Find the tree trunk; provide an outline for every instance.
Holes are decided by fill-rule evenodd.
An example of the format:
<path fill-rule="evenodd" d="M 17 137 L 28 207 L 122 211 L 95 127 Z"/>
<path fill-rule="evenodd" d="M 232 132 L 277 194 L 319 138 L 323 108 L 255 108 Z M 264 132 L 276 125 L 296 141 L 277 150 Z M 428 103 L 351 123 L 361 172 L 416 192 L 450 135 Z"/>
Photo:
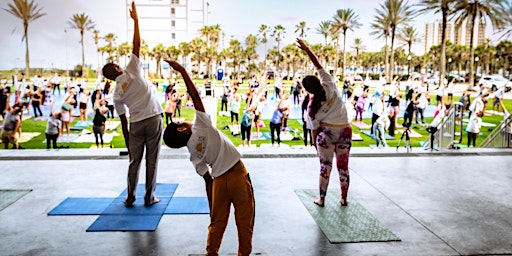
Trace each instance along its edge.
<path fill-rule="evenodd" d="M 389 37 L 385 36 L 385 44 L 384 48 L 385 58 L 385 64 L 384 69 L 385 69 L 384 71 L 386 76 L 389 76 L 389 54 L 387 46 L 387 42 L 388 38 Z"/>
<path fill-rule="evenodd" d="M 391 52 L 390 69 L 390 74 L 388 78 L 387 77 L 387 82 L 389 83 L 393 80 L 394 72 L 394 46 L 395 32 L 395 28 L 397 27 L 392 27 L 391 42 Z"/>
<path fill-rule="evenodd" d="M 469 81 L 469 86 L 468 90 L 473 90 L 474 86 L 474 71 L 474 50 L 473 46 L 474 34 L 474 24 L 476 17 L 477 16 L 473 15 L 471 17 L 470 23 L 471 21 L 470 40 L 470 46 L 469 44 L 470 52 L 470 57 L 469 55 L 470 60 L 470 64 Z"/>
<path fill-rule="evenodd" d="M 25 77 L 29 77 L 30 76 L 29 72 L 30 70 L 29 51 L 28 34 L 28 22 L 24 22 L 24 33 L 26 48 L 25 65 Z"/>
<path fill-rule="evenodd" d="M 346 62 L 346 30 L 344 30 L 343 33 L 344 38 L 343 41 L 343 57 L 342 70 L 342 74 L 343 80 L 345 80 L 345 76 Z M 338 78 L 336 78 L 336 81 L 338 81 Z"/>
<path fill-rule="evenodd" d="M 84 36 L 83 38 L 84 33 L 81 29 L 80 33 L 81 37 L 81 47 L 82 53 L 81 51 L 82 55 L 82 68 L 81 66 L 82 73 L 81 78 L 83 79 L 85 75 L 84 72 L 85 59 L 84 56 Z"/>

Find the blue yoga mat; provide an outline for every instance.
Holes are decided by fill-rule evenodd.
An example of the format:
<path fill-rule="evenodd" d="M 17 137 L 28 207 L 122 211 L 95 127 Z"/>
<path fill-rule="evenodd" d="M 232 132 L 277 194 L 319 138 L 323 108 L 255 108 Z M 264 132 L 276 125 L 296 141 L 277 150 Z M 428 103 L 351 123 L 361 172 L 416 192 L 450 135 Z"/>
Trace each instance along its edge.
<path fill-rule="evenodd" d="M 156 230 L 162 215 L 100 215 L 96 221 L 85 231 L 90 232 L 115 231 L 152 231 Z"/>
<path fill-rule="evenodd" d="M 139 184 L 137 188 L 136 195 L 137 199 L 133 207 L 126 207 L 123 202 L 127 193 L 126 189 L 109 205 L 107 207 L 96 220 L 87 230 L 88 232 L 103 231 L 152 231 L 156 230 L 157 226 L 169 203 L 171 198 L 178 186 L 178 184 L 164 184 L 158 183 L 155 190 L 155 194 L 162 200 L 159 203 L 148 206 L 144 206 L 144 202 L 143 198 L 145 184 Z"/>
<path fill-rule="evenodd" d="M 166 210 L 165 209 L 165 214 L 209 214 L 209 210 L 208 199 L 205 197 L 173 197 L 170 202 Z"/>
<path fill-rule="evenodd" d="M 115 198 L 76 198 L 68 197 L 57 206 L 48 213 L 48 215 L 99 215 L 113 202 Z"/>
<path fill-rule="evenodd" d="M 155 194 L 158 198 L 163 197 L 172 197 L 178 186 L 178 184 L 169 184 L 157 183 L 155 191 Z M 145 184 L 138 184 L 136 192 L 136 197 L 139 201 L 139 197 L 143 198 L 145 191 Z M 122 198 L 126 197 L 127 193 L 127 189 L 125 189 L 120 195 L 119 197 L 123 197 Z"/>

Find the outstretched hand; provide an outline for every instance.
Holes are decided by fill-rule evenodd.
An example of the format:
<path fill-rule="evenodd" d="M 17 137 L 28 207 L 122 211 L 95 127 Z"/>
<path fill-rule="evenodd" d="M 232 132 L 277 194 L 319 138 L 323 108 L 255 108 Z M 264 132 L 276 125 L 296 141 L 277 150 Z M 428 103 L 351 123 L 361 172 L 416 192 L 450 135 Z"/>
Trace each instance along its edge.
<path fill-rule="evenodd" d="M 299 38 L 297 38 L 296 41 L 297 43 L 299 48 L 305 51 L 308 49 L 309 49 L 309 48 L 303 40 Z"/>
<path fill-rule="evenodd" d="M 138 18 L 137 12 L 136 10 L 135 1 L 132 1 L 130 12 L 130 15 L 132 19 L 137 20 Z"/>
<path fill-rule="evenodd" d="M 174 60 L 165 59 L 164 61 L 168 63 L 174 70 L 181 72 L 183 69 L 184 71 L 184 67 L 176 61 Z"/>

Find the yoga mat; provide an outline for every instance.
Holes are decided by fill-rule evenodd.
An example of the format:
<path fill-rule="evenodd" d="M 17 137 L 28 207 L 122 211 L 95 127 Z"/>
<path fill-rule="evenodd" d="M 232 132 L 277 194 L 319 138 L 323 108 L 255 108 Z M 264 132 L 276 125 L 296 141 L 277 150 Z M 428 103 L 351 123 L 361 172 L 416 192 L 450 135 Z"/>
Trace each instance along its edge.
<path fill-rule="evenodd" d="M 207 197 L 173 197 L 164 213 L 167 214 L 209 214 L 209 208 L 208 201 Z"/>
<path fill-rule="evenodd" d="M 32 191 L 31 189 L 29 190 L 0 190 L 0 211 L 1 211 L 21 198 L 27 194 Z"/>
<path fill-rule="evenodd" d="M 48 214 L 49 216 L 62 215 L 99 215 L 113 202 L 115 198 L 76 198 L 68 197 L 57 206 L 51 210 Z"/>
<path fill-rule="evenodd" d="M 384 226 L 369 212 L 353 198 L 349 198 L 349 202 L 348 206 L 341 206 L 339 196 L 339 192 L 329 191 L 326 197 L 325 207 L 320 207 L 313 203 L 318 198 L 318 191 L 313 189 L 297 189 L 295 192 L 320 228 L 331 243 L 344 243 L 400 241 L 402 240 Z"/>
<path fill-rule="evenodd" d="M 483 121 L 481 126 L 484 127 L 490 127 L 488 128 L 496 127 L 496 125 L 491 123 L 484 122 Z M 463 119 L 463 123 L 466 124 L 469 122 L 469 119 Z"/>
<path fill-rule="evenodd" d="M 371 127 L 371 125 L 365 123 L 360 121 L 352 121 L 352 125 L 354 125 L 359 128 L 362 129 L 370 129 Z"/>
<path fill-rule="evenodd" d="M 144 206 L 144 201 L 143 197 L 145 192 L 145 184 L 138 184 L 136 192 L 136 200 L 133 207 L 126 207 L 123 202 L 127 194 L 127 188 L 109 205 L 107 207 L 90 227 L 86 230 L 87 232 L 106 231 L 153 231 L 157 229 L 158 224 L 168 205 L 170 200 L 177 188 L 178 184 L 167 184 L 157 183 L 155 191 L 156 196 L 161 200 L 159 203 L 148 206 Z"/>
<path fill-rule="evenodd" d="M 360 132 L 372 138 L 373 139 L 375 139 L 375 136 L 370 134 L 372 133 L 368 130 L 365 130 Z M 386 141 L 387 140 L 394 140 L 395 138 L 395 137 L 388 135 L 390 134 L 385 134 Z"/>
<path fill-rule="evenodd" d="M 158 225 L 162 215 L 100 215 L 96 221 L 85 231 L 90 232 L 117 231 L 155 231 Z"/>
<path fill-rule="evenodd" d="M 18 143 L 24 143 L 29 141 L 35 137 L 39 136 L 42 133 L 36 132 L 22 132 L 20 138 L 18 139 Z"/>
<path fill-rule="evenodd" d="M 352 136 L 352 141 L 363 141 L 363 139 L 360 134 L 357 134 L 353 133 Z"/>
<path fill-rule="evenodd" d="M 414 138 L 419 138 L 423 137 L 423 136 L 414 130 L 412 129 L 410 129 L 409 132 L 409 137 Z M 401 134 L 405 131 L 402 129 L 398 129 L 397 131 L 396 129 L 397 136 L 401 136 Z"/>
<path fill-rule="evenodd" d="M 294 137 L 292 133 L 290 132 L 286 132 L 288 133 L 281 132 L 280 136 L 280 140 L 283 141 L 289 141 L 293 140 Z M 261 135 L 267 140 L 271 140 L 271 137 L 270 132 L 262 132 Z M 277 140 L 277 135 L 275 138 L 276 142 Z"/>

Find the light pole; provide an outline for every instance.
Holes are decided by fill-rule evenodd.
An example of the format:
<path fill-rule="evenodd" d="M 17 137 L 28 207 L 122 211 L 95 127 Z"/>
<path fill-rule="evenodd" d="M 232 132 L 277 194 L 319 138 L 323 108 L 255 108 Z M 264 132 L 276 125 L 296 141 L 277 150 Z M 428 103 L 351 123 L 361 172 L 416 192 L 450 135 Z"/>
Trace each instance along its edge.
<path fill-rule="evenodd" d="M 450 73 L 451 67 L 452 58 L 449 58 L 448 61 L 448 75 Z"/>
<path fill-rule="evenodd" d="M 411 71 L 411 64 L 412 56 L 409 54 L 407 58 L 408 62 L 408 77 L 410 77 Z"/>
<path fill-rule="evenodd" d="M 66 47 L 65 51 L 66 65 L 66 75 L 69 71 L 68 66 L 68 49 L 67 44 L 68 46 L 67 41 L 68 41 L 67 38 L 67 29 L 64 30 L 65 34 L 65 49 Z"/>
<path fill-rule="evenodd" d="M 477 73 L 478 74 L 479 65 L 478 61 L 479 63 L 479 58 L 477 55 L 475 58 L 476 66 L 475 75 L 475 77 Z"/>

